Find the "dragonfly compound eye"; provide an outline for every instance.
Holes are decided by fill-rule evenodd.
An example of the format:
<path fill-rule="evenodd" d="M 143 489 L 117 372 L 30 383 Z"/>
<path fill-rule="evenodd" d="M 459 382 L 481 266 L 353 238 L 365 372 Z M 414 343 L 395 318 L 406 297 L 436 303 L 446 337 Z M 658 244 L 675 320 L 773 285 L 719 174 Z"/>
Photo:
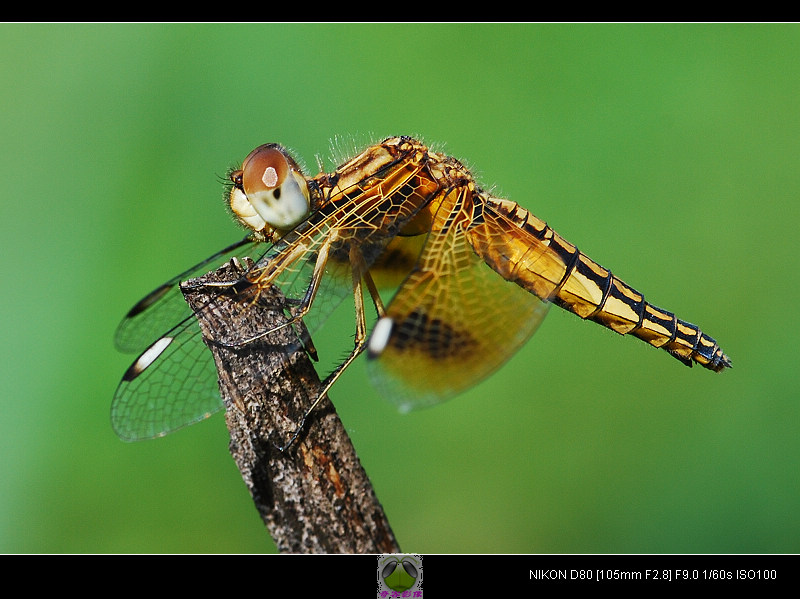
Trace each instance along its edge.
<path fill-rule="evenodd" d="M 249 195 L 281 188 L 290 170 L 289 162 L 278 146 L 271 144 L 265 144 L 252 151 L 245 160 L 242 167 L 242 181 L 245 194 Z"/>
<path fill-rule="evenodd" d="M 309 196 L 305 178 L 297 169 L 295 162 L 288 156 L 283 148 L 276 144 L 265 144 L 252 151 L 245 160 L 241 170 L 241 188 L 233 186 L 230 200 L 233 211 L 243 224 L 258 231 L 262 229 L 284 231 L 291 229 L 302 221 L 309 213 Z"/>

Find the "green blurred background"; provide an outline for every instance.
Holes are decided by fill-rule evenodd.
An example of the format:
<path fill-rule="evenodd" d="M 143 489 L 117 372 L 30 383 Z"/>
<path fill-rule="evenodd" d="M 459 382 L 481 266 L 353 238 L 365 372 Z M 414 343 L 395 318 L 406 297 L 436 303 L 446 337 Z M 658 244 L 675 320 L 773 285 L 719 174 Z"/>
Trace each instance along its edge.
<path fill-rule="evenodd" d="M 132 358 L 115 353 L 111 339 L 118 320 L 146 291 L 242 235 L 224 211 L 219 178 L 258 144 L 278 140 L 296 151 L 312 171 L 335 137 L 364 141 L 392 134 L 413 134 L 469 163 L 483 183 L 528 208 L 655 303 L 704 328 L 734 360 L 734 370 L 721 374 L 684 367 L 665 354 L 554 308 L 536 336 L 504 369 L 463 396 L 433 409 L 402 416 L 373 393 L 359 361 L 331 392 L 404 552 L 800 552 L 800 409 L 797 367 L 798 198 L 800 165 L 800 28 L 791 25 L 173 25 L 0 25 L 0 125 L 2 133 L 2 351 L 0 552 L 275 552 L 227 450 L 225 422 L 220 415 L 157 441 L 125 444 L 113 436 L 108 414 L 112 393 Z"/>

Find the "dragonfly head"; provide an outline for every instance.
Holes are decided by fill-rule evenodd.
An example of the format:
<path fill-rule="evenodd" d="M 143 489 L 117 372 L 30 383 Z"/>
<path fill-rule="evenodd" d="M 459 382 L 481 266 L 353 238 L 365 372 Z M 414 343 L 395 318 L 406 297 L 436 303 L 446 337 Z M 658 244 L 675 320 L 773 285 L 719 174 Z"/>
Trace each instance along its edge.
<path fill-rule="evenodd" d="M 268 239 L 280 237 L 305 219 L 310 209 L 309 193 L 306 181 L 299 166 L 283 147 L 277 144 L 265 144 L 256 148 L 245 158 L 241 169 L 232 171 L 229 176 L 232 183 L 229 200 L 233 213 L 242 224 L 262 234 Z"/>

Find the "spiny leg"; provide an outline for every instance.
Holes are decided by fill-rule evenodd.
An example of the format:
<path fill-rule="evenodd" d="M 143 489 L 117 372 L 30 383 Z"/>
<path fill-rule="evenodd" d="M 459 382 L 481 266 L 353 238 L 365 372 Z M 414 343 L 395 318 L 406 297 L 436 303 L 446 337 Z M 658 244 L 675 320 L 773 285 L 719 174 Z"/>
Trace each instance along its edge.
<path fill-rule="evenodd" d="M 294 443 L 306 424 L 307 420 L 339 377 L 362 352 L 366 348 L 367 334 L 367 329 L 362 281 L 364 281 L 370 294 L 379 317 L 385 315 L 385 310 L 376 286 L 368 270 L 360 249 L 355 245 L 351 245 L 349 255 L 352 277 L 356 327 L 354 348 L 345 360 L 334 369 L 324 380 L 315 400 L 303 416 L 297 428 L 288 441 L 283 447 L 279 447 L 279 451 L 285 451 Z"/>

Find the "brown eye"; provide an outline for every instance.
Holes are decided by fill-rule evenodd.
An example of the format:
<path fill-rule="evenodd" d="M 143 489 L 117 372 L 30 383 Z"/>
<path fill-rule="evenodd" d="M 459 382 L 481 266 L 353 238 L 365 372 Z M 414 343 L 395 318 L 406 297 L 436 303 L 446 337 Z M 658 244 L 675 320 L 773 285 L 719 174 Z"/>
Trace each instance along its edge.
<path fill-rule="evenodd" d="M 282 185 L 290 171 L 290 166 L 284 154 L 273 144 L 265 144 L 252 151 L 245 160 L 242 167 L 241 181 L 243 190 L 248 196 L 252 194 L 273 189 Z"/>

